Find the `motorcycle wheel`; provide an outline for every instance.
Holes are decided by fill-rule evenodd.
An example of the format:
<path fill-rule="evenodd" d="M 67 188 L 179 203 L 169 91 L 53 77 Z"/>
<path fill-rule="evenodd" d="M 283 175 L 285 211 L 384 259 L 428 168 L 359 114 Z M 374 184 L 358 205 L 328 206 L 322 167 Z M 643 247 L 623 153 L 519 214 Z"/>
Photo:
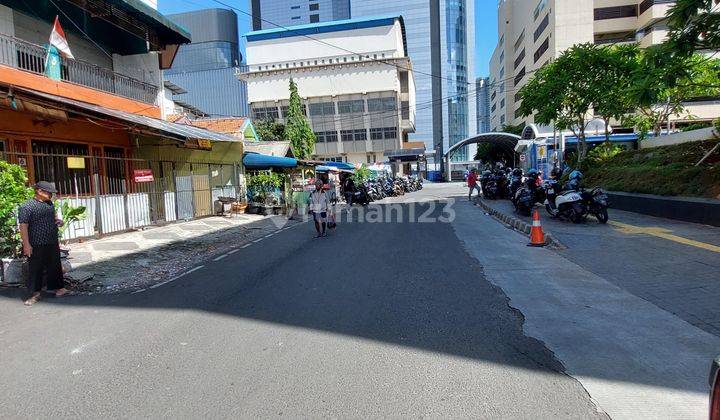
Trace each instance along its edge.
<path fill-rule="evenodd" d="M 558 217 L 560 213 L 559 210 L 555 209 L 554 209 L 549 205 L 551 204 L 546 204 L 545 207 L 547 212 L 551 217 L 556 218 Z"/>
<path fill-rule="evenodd" d="M 577 224 L 581 223 L 583 221 L 583 217 L 582 214 L 580 214 L 574 211 L 571 211 L 569 214 L 569 218 L 572 223 Z"/>
<path fill-rule="evenodd" d="M 596 217 L 601 224 L 605 224 L 608 222 L 609 216 L 607 211 L 608 210 L 604 208 L 595 213 Z"/>

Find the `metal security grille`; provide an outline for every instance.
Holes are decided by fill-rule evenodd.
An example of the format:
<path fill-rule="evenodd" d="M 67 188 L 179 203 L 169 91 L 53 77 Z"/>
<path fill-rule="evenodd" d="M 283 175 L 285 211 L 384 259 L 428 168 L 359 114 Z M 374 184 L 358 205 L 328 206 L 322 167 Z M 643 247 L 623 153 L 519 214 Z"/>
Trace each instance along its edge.
<path fill-rule="evenodd" d="M 125 149 L 109 147 L 88 149 L 87 145 L 33 141 L 31 153 L 4 152 L 0 148 L 0 158 L 23 166 L 27 171 L 31 184 L 41 180 L 54 182 L 59 192 L 57 197 L 60 202 L 67 201 L 73 206 L 86 206 L 88 219 L 76 223 L 66 231 L 64 239 L 70 239 L 100 235 L 180 220 L 187 220 L 215 214 L 216 202 L 219 197 L 244 198 L 244 190 L 240 181 L 240 166 L 231 164 L 166 161 L 155 161 L 128 157 Z"/>

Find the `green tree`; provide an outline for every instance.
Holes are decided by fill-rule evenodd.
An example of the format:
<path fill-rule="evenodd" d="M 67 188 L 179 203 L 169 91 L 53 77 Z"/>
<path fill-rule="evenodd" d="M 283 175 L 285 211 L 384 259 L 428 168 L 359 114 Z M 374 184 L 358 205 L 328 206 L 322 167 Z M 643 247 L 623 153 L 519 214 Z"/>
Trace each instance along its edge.
<path fill-rule="evenodd" d="M 284 140 L 285 125 L 277 122 L 271 119 L 265 119 L 260 121 L 255 124 L 256 131 L 260 141 L 280 141 Z"/>
<path fill-rule="evenodd" d="M 20 166 L 0 160 L 0 256 L 5 257 L 18 257 L 20 253 L 20 247 L 21 243 L 17 226 L 16 212 L 19 205 L 28 199 L 32 197 L 34 191 L 26 186 L 28 181 L 25 172 Z"/>
<path fill-rule="evenodd" d="M 521 135 L 525 127 L 525 123 L 522 123 L 517 125 L 509 124 L 503 124 L 501 127 L 500 131 L 506 133 L 514 134 L 519 136 L 520 135 Z"/>
<path fill-rule="evenodd" d="M 699 50 L 720 50 L 720 11 L 720 7 L 715 0 L 677 0 L 667 13 L 669 31 L 668 46 L 674 51 L 683 55 L 689 55 Z"/>
<path fill-rule="evenodd" d="M 486 163 L 499 162 L 503 161 L 508 162 L 512 162 L 513 157 L 508 151 L 497 145 L 485 142 L 477 144 L 477 151 L 474 157 L 474 160 L 481 161 Z"/>
<path fill-rule="evenodd" d="M 632 102 L 637 108 L 635 120 L 642 125 L 651 125 L 654 136 L 660 136 L 663 125 L 673 116 L 678 117 L 686 114 L 685 102 L 693 98 L 720 95 L 720 86 L 716 84 L 720 75 L 720 60 L 710 60 L 698 54 L 694 54 L 689 56 L 672 54 L 664 44 L 643 49 L 638 63 L 632 75 L 633 79 L 632 85 L 628 92 Z"/>
<path fill-rule="evenodd" d="M 636 45 L 624 45 L 626 46 L 604 47 L 594 48 L 590 50 L 588 55 L 587 70 L 591 77 L 591 85 L 594 111 L 596 115 L 600 115 L 604 122 L 606 142 L 610 142 L 610 122 L 613 118 L 618 121 L 634 111 L 634 104 L 629 92 L 633 83 L 633 73 L 637 65 L 639 50 Z"/>
<path fill-rule="evenodd" d="M 291 142 L 292 151 L 296 158 L 301 159 L 306 159 L 310 158 L 314 151 L 316 138 L 305 116 L 302 111 L 301 101 L 296 84 L 292 78 L 290 81 L 290 96 L 289 105 L 286 118 L 285 134 L 285 138 Z"/>
<path fill-rule="evenodd" d="M 525 117 L 534 114 L 534 118 L 537 123 L 549 125 L 554 123 L 557 128 L 562 130 L 566 129 L 571 130 L 578 139 L 578 161 L 582 162 L 587 152 L 587 146 L 585 132 L 588 123 L 591 117 L 589 111 L 596 97 L 596 91 L 594 83 L 594 75 L 588 72 L 587 63 L 595 56 L 597 47 L 591 43 L 576 45 L 565 51 L 555 60 L 540 68 L 525 86 L 519 91 L 522 102 L 520 109 Z"/>

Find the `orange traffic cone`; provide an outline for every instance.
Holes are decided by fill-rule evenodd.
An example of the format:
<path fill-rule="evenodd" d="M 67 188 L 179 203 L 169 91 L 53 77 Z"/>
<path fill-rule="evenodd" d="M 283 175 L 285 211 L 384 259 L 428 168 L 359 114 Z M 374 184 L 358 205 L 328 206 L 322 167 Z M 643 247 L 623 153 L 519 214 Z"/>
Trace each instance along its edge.
<path fill-rule="evenodd" d="M 539 211 L 535 208 L 533 215 L 533 220 L 531 230 L 530 238 L 531 242 L 527 246 L 538 247 L 543 247 L 546 245 L 545 236 L 541 224 L 540 220 Z"/>

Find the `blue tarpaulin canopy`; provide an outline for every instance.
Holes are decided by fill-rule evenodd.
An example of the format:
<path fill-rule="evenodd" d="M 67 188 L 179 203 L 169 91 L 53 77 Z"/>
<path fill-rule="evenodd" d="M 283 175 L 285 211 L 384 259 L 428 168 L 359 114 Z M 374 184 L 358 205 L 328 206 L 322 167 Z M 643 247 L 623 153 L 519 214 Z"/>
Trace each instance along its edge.
<path fill-rule="evenodd" d="M 257 153 L 246 153 L 243 159 L 243 164 L 246 169 L 262 170 L 276 168 L 293 168 L 297 167 L 297 160 L 293 158 L 265 155 Z"/>
<path fill-rule="evenodd" d="M 337 162 L 327 161 L 322 163 L 325 166 L 334 167 L 338 169 L 343 170 L 355 171 L 355 166 L 347 163 L 341 162 Z"/>

